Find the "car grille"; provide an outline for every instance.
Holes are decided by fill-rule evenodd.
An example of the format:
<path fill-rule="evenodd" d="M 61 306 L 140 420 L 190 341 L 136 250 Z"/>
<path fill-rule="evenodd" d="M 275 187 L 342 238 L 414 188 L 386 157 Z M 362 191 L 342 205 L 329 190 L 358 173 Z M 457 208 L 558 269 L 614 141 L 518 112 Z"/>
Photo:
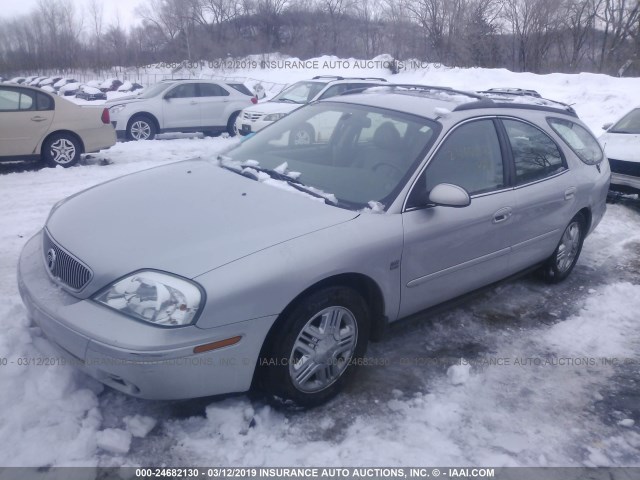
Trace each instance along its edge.
<path fill-rule="evenodd" d="M 262 113 L 244 112 L 243 111 L 243 116 L 242 118 L 247 120 L 254 121 L 255 121 L 262 117 L 263 115 Z"/>
<path fill-rule="evenodd" d="M 45 265 L 52 276 L 74 291 L 78 291 L 85 287 L 92 278 L 92 274 L 91 270 L 55 243 L 45 229 L 43 237 L 43 249 Z"/>
<path fill-rule="evenodd" d="M 640 162 L 634 162 L 624 161 L 613 159 L 609 159 L 610 167 L 612 172 L 620 174 L 640 177 Z"/>

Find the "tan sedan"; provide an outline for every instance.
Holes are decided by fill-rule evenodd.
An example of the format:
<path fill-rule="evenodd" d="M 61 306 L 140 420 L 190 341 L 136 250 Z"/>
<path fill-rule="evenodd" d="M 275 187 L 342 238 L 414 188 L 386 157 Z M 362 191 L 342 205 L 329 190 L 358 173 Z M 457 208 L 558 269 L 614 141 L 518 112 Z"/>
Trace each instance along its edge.
<path fill-rule="evenodd" d="M 0 161 L 39 158 L 48 165 L 68 167 L 77 163 L 82 153 L 94 152 L 114 145 L 116 141 L 115 131 L 110 122 L 108 109 L 92 107 L 81 107 L 63 98 L 51 95 L 37 88 L 17 85 L 0 84 Z"/>

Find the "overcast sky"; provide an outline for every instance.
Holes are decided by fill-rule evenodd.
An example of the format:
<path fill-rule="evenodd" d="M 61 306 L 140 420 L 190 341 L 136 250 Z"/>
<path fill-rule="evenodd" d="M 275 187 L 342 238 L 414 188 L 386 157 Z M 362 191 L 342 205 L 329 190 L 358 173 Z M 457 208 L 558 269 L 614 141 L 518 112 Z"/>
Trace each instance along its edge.
<path fill-rule="evenodd" d="M 116 15 L 119 14 L 121 25 L 126 28 L 134 24 L 139 23 L 139 19 L 135 16 L 135 8 L 146 0 L 102 0 L 104 7 L 105 25 L 115 22 Z M 0 0 L 0 19 L 9 19 L 16 16 L 29 13 L 37 7 L 38 0 Z M 78 15 L 85 16 L 88 9 L 88 0 L 70 0 L 75 4 Z"/>

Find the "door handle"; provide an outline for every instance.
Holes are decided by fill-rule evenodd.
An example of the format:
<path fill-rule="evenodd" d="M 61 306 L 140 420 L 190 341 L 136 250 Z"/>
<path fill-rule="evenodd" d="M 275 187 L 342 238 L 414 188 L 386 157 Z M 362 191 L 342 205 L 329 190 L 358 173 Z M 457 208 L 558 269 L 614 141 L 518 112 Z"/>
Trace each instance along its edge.
<path fill-rule="evenodd" d="M 37 122 L 39 122 L 47 120 L 45 117 L 37 116 L 33 116 L 35 117 L 31 117 L 31 120 Z"/>
<path fill-rule="evenodd" d="M 573 199 L 577 190 L 576 187 L 571 187 L 567 189 L 564 194 L 564 198 L 565 200 L 569 200 Z"/>
<path fill-rule="evenodd" d="M 512 213 L 512 208 L 510 207 L 505 207 L 501 209 L 494 213 L 493 218 L 493 222 L 494 224 L 501 223 L 507 220 L 511 217 Z"/>
<path fill-rule="evenodd" d="M 191 105 L 196 105 L 199 103 L 195 101 L 191 101 L 190 104 Z"/>

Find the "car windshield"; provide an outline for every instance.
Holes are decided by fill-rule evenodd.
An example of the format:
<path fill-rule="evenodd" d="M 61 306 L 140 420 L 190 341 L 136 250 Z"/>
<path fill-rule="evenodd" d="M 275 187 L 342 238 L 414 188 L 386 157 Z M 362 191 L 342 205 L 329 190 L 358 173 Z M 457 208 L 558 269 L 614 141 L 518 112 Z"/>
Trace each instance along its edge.
<path fill-rule="evenodd" d="M 160 94 L 162 92 L 173 84 L 169 82 L 160 82 L 162 83 L 157 83 L 147 88 L 143 93 L 138 96 L 144 99 L 153 97 Z"/>
<path fill-rule="evenodd" d="M 640 108 L 636 108 L 627 114 L 609 129 L 609 133 L 640 134 Z"/>
<path fill-rule="evenodd" d="M 307 81 L 301 81 L 303 82 L 298 82 L 289 87 L 271 99 L 271 101 L 280 102 L 287 102 L 292 103 L 305 104 L 309 102 L 326 86 L 327 82 Z"/>
<path fill-rule="evenodd" d="M 436 138 L 441 126 L 432 120 L 395 111 L 339 102 L 322 102 L 301 108 L 242 142 L 222 156 L 222 166 L 231 166 L 259 180 L 261 176 L 251 172 L 252 167 L 260 167 L 265 175 L 274 170 L 278 173 L 277 179 L 288 183 L 299 189 L 305 188 L 314 193 L 336 201 L 327 201 L 354 210 L 370 207 L 376 211 L 389 205 L 397 195 Z"/>

